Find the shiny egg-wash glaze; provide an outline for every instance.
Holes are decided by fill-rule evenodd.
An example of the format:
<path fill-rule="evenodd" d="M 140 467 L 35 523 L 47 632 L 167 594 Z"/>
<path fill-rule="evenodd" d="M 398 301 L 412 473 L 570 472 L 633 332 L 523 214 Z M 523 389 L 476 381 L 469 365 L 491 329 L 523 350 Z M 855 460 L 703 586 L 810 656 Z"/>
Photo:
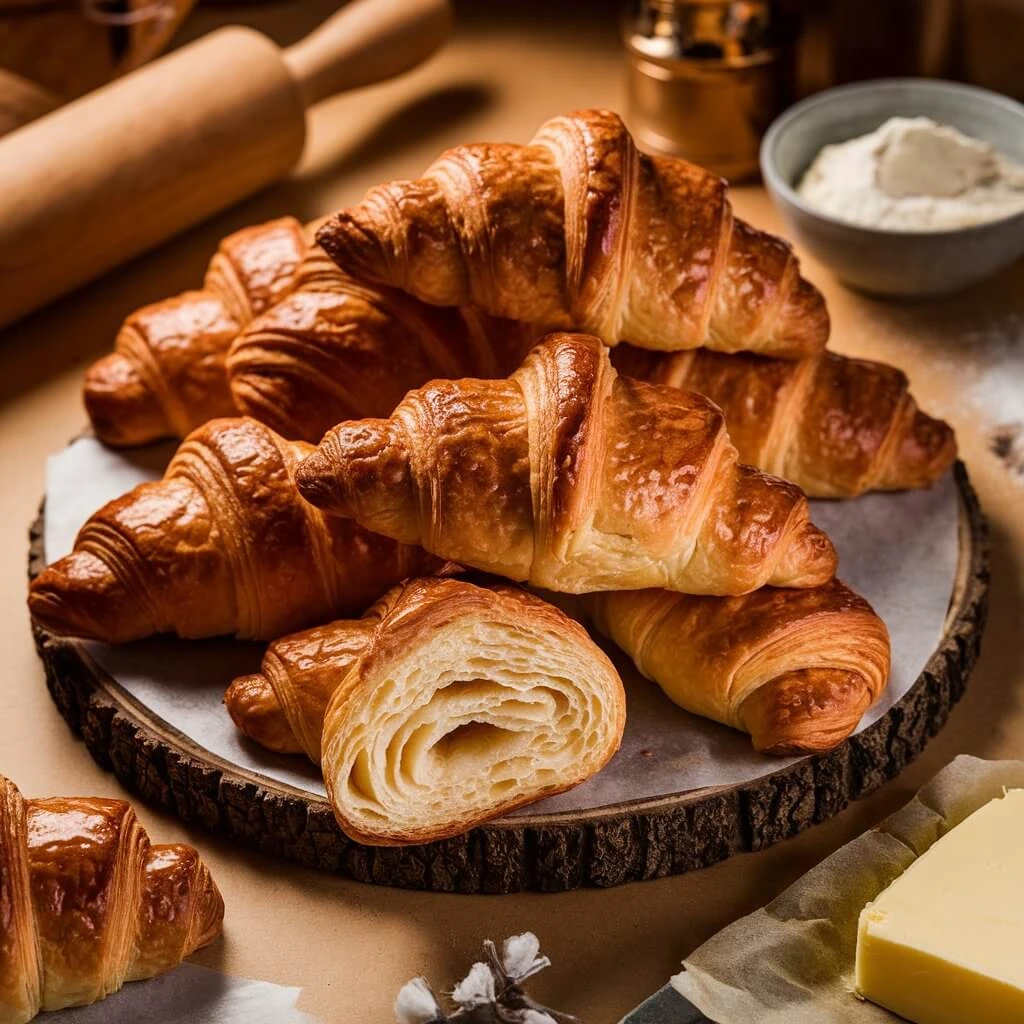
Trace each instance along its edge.
<path fill-rule="evenodd" d="M 170 436 L 182 437 L 211 418 L 234 415 L 236 410 L 224 371 L 224 360 L 230 344 L 247 322 L 279 301 L 293 287 L 295 274 L 308 243 L 301 224 L 293 218 L 284 218 L 234 232 L 222 241 L 208 268 L 202 289 L 183 292 L 175 297 L 140 308 L 125 320 L 116 338 L 114 352 L 97 361 L 88 370 L 82 391 L 85 406 L 97 436 L 110 445 L 135 445 Z"/>
<path fill-rule="evenodd" d="M 239 410 L 266 423 L 285 436 L 316 442 L 341 420 L 389 414 L 408 391 L 436 378 L 503 377 L 515 369 L 540 335 L 532 326 L 490 316 L 470 307 L 434 307 L 421 302 L 398 289 L 363 283 L 338 269 L 319 247 L 312 247 L 298 272 L 295 291 L 249 325 L 237 338 L 227 354 L 226 368 L 233 397 Z"/>
<path fill-rule="evenodd" d="M 475 305 L 488 313 L 556 329 L 586 330 L 612 346 L 623 340 L 644 348 L 675 350 L 705 346 L 728 352 L 746 349 L 793 359 L 822 350 L 830 325 L 823 297 L 801 274 L 790 245 L 733 217 L 723 179 L 682 160 L 641 155 L 619 116 L 609 111 L 590 110 L 548 120 L 529 145 L 485 144 L 459 146 L 443 154 L 418 180 L 393 182 L 370 190 L 359 205 L 339 212 L 317 232 L 317 241 L 338 264 L 360 278 L 400 288 L 436 305 Z"/>
<path fill-rule="evenodd" d="M 300 492 L 312 503 L 400 541 L 418 545 L 455 562 L 556 591 L 574 592 L 659 586 L 690 593 L 739 594 L 765 585 L 816 586 L 833 577 L 837 560 L 830 541 L 810 523 L 807 499 L 795 486 L 738 463 L 719 409 L 701 396 L 618 376 L 601 341 L 585 335 L 553 334 L 535 348 L 519 370 L 506 380 L 436 381 L 408 395 L 389 419 L 352 421 L 335 427 L 295 472 Z"/>
<path fill-rule="evenodd" d="M 397 289 L 359 282 L 339 269 L 318 246 L 309 247 L 296 271 L 299 224 L 282 220 L 228 237 L 211 267 L 206 288 L 148 306 L 129 317 L 118 336 L 118 351 L 94 364 L 86 378 L 84 396 L 97 435 L 108 444 L 144 443 L 168 435 L 182 436 L 209 419 L 239 409 L 289 438 L 315 443 L 335 424 L 346 419 L 389 415 L 407 391 L 438 377 L 501 377 L 514 370 L 541 332 L 529 325 L 488 315 L 472 307 L 432 307 Z M 926 487 L 947 469 L 956 453 L 950 427 L 920 412 L 909 392 L 905 375 L 893 368 L 828 352 L 793 361 L 742 353 L 729 355 L 705 349 L 665 354 L 621 344 L 613 351 L 613 362 L 624 375 L 698 391 L 722 407 L 741 461 L 795 482 L 812 497 L 849 497 L 869 490 Z M 247 296 L 250 313 L 228 312 L 210 281 L 225 281 L 228 267 Z M 291 283 L 286 295 L 242 329 L 238 327 L 268 300 L 262 286 L 270 278 Z M 263 270 L 242 275 L 241 266 Z"/>
<path fill-rule="evenodd" d="M 622 591 L 590 595 L 584 600 L 596 627 L 632 657 L 640 672 L 660 685 L 670 699 L 687 710 L 749 733 L 757 750 L 773 754 L 814 753 L 830 750 L 847 738 L 887 685 L 890 667 L 890 640 L 885 624 L 865 600 L 836 579 L 820 587 L 808 589 L 764 588 L 740 597 L 718 598 L 673 594 L 664 590 Z"/>
<path fill-rule="evenodd" d="M 0 939 L 0 1023 L 24 1024 L 41 1011 L 92 1003 L 117 991 L 125 982 L 150 978 L 172 968 L 220 934 L 224 908 L 220 893 L 197 852 L 187 844 L 151 845 L 131 806 L 124 801 L 98 798 L 57 798 L 25 801 L 12 782 L 0 776 Z"/>
<path fill-rule="evenodd" d="M 850 358 L 828 351 L 800 360 L 779 360 L 747 353 L 727 355 L 705 350 L 661 354 L 623 345 L 612 351 L 612 362 L 623 375 L 698 392 L 713 400 L 723 411 L 730 436 L 737 447 L 741 461 L 798 484 L 810 497 L 833 498 L 852 497 L 871 490 L 899 490 L 929 486 L 951 467 L 958 449 L 950 426 L 921 412 L 911 394 L 904 372 L 881 363 Z"/>
<path fill-rule="evenodd" d="M 249 639 L 269 639 L 341 615 L 358 614 L 398 581 L 410 575 L 432 572 L 442 564 L 421 550 L 399 544 L 361 528 L 350 520 L 326 515 L 302 500 L 294 485 L 294 468 L 313 448 L 301 442 L 289 442 L 253 419 L 214 419 L 185 439 L 161 480 L 143 484 L 103 507 L 81 528 L 73 553 L 46 568 L 30 585 L 29 608 L 36 622 L 53 632 L 119 643 L 166 631 L 190 638 L 230 634 Z"/>

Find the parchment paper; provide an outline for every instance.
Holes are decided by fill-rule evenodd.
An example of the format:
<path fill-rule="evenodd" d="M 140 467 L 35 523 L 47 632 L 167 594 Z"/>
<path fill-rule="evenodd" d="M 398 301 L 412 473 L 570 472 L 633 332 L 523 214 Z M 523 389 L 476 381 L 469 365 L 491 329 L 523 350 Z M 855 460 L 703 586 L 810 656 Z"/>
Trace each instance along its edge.
<path fill-rule="evenodd" d="M 186 962 L 169 973 L 148 981 L 130 983 L 106 999 L 86 1007 L 75 1007 L 47 1014 L 39 1018 L 47 1024 L 181 1024 L 186 1021 L 190 1024 L 317 1024 L 316 1020 L 294 1007 L 302 989 L 260 981 L 233 977 Z"/>
<path fill-rule="evenodd" d="M 872 722 L 908 691 L 940 641 L 955 577 L 958 553 L 958 499 L 951 475 L 929 490 L 898 494 L 874 494 L 846 502 L 812 502 L 814 520 L 830 534 L 840 553 L 840 577 L 869 600 L 888 625 L 892 637 L 893 671 L 887 695 L 865 716 L 861 728 Z M 622 747 L 610 764 L 594 778 L 575 789 L 523 809 L 520 814 L 571 811 L 750 781 L 795 760 L 757 755 L 745 735 L 691 715 L 671 703 L 656 686 L 640 678 L 624 655 L 615 658 L 628 690 L 628 718 Z M 89 654 L 133 696 L 182 733 L 225 760 L 321 796 L 325 793 L 318 771 L 303 758 L 274 755 L 241 738 L 221 705 L 223 691 L 234 676 L 257 670 L 263 647 L 229 640 L 188 642 L 160 638 L 117 647 L 89 643 Z M 100 505 L 142 481 L 159 476 L 174 447 L 161 445 L 126 454 L 108 450 L 93 439 L 82 438 L 48 461 L 45 548 L 50 561 L 69 553 L 79 527 Z"/>
<path fill-rule="evenodd" d="M 858 919 L 862 909 L 940 837 L 1006 789 L 1024 787 L 1024 761 L 990 761 L 962 754 L 925 786 L 912 801 L 873 830 L 850 842 L 801 878 L 767 906 L 725 928 L 684 961 L 684 971 L 672 979 L 672 986 L 706 1015 L 722 1024 L 893 1024 L 902 1018 L 852 995 Z"/>

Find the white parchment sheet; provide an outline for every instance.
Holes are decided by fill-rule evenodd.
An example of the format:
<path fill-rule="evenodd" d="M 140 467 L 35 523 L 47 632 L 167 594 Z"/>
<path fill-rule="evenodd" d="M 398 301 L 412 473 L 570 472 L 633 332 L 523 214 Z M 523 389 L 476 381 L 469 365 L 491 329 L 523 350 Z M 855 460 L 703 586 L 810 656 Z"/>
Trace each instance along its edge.
<path fill-rule="evenodd" d="M 958 555 L 958 497 L 950 474 L 929 490 L 894 494 L 875 494 L 844 502 L 812 502 L 814 521 L 830 534 L 840 554 L 840 577 L 869 600 L 888 625 L 892 638 L 893 670 L 888 693 L 861 723 L 864 728 L 907 692 L 940 641 L 955 577 Z M 573 790 L 522 810 L 527 814 L 590 809 L 629 800 L 643 800 L 705 787 L 743 783 L 778 769 L 790 761 L 755 754 L 746 736 L 689 714 L 673 705 L 654 684 L 640 678 L 624 658 L 617 658 L 629 694 L 628 717 L 622 749 L 599 775 Z M 263 645 L 226 640 L 188 642 L 162 638 L 116 647 L 90 642 L 90 655 L 134 697 L 182 733 L 225 760 L 321 796 L 325 792 L 317 770 L 303 758 L 274 755 L 240 738 L 221 703 L 223 692 L 234 676 L 258 669 Z M 164 445 L 133 453 L 109 451 L 92 438 L 82 438 L 48 461 L 45 547 L 49 561 L 69 553 L 79 526 L 101 505 L 142 481 L 158 477 L 173 448 Z"/>

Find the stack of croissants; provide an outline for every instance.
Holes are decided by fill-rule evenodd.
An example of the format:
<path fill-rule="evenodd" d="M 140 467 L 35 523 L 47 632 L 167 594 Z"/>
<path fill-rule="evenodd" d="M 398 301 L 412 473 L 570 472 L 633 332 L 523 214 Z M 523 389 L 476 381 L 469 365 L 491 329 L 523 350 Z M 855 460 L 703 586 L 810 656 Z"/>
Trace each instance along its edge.
<path fill-rule="evenodd" d="M 319 763 L 340 828 L 360 843 L 418 844 L 458 834 L 498 814 L 577 785 L 601 770 L 619 747 L 628 708 L 614 663 L 577 618 L 620 649 L 679 706 L 749 734 L 756 749 L 773 755 L 825 751 L 845 739 L 888 684 L 888 630 L 866 601 L 837 579 L 834 547 L 810 521 L 808 499 L 930 486 L 956 458 L 951 428 L 919 411 L 900 370 L 827 352 L 828 311 L 786 244 L 734 217 L 721 179 L 684 161 L 642 155 L 615 113 L 588 110 L 548 121 L 528 145 L 466 145 L 447 151 L 419 178 L 373 188 L 359 204 L 310 227 L 285 217 L 224 239 L 201 288 L 136 311 L 124 323 L 112 352 L 88 370 L 84 399 L 97 438 L 113 447 L 184 438 L 161 480 L 143 484 L 94 513 L 68 554 L 31 583 L 31 615 L 47 631 L 119 644 L 162 632 L 192 638 L 226 635 L 270 641 L 260 673 L 231 681 L 225 700 L 233 721 L 251 741 Z"/>

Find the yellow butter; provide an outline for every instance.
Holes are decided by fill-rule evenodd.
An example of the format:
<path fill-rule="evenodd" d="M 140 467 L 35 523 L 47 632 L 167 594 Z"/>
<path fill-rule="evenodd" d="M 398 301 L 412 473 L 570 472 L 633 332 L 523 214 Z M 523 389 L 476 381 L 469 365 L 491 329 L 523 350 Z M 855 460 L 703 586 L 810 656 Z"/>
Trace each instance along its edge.
<path fill-rule="evenodd" d="M 1024 1024 L 1024 790 L 1014 790 L 982 807 L 937 842 L 860 914 L 856 960 L 856 987 L 858 994 L 918 1024 Z"/>

